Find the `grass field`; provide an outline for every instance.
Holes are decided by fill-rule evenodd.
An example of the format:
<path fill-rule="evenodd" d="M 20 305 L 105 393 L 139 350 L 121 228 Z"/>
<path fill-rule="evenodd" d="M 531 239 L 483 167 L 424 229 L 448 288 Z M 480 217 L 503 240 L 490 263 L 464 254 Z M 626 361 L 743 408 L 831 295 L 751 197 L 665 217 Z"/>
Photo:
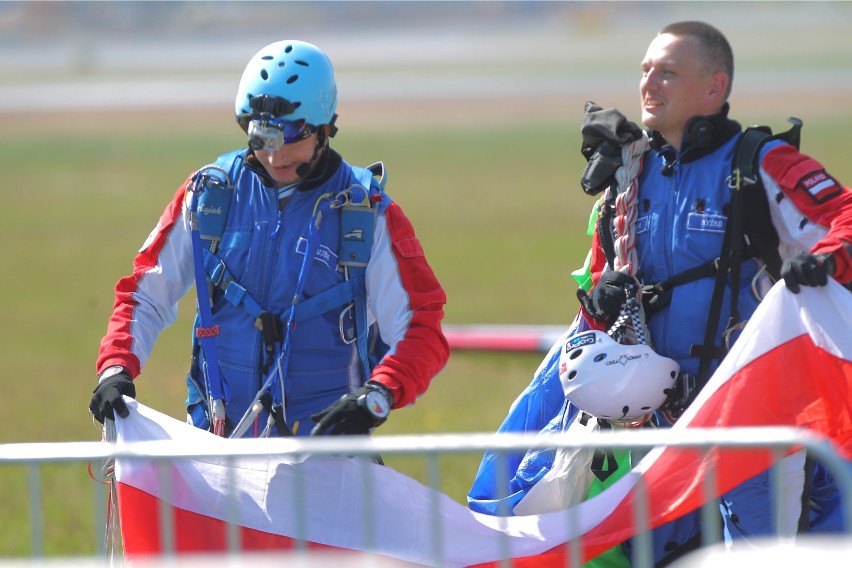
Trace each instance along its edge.
<path fill-rule="evenodd" d="M 114 282 L 128 271 L 133 257 L 173 192 L 189 172 L 244 141 L 228 114 L 214 112 L 193 114 L 101 114 L 35 117 L 1 116 L 0 157 L 4 203 L 0 208 L 0 240 L 2 251 L 0 355 L 4 392 L 0 399 L 0 442 L 97 440 L 100 434 L 86 411 L 94 383 L 94 360 L 112 306 Z M 448 295 L 446 323 L 568 324 L 577 307 L 570 272 L 582 262 L 588 244 L 584 231 L 592 199 L 581 193 L 577 183 L 582 167 L 578 136 L 579 100 L 571 119 L 548 120 L 544 111 L 525 121 L 493 121 L 482 108 L 451 122 L 415 109 L 395 109 L 399 116 L 418 114 L 421 119 L 404 123 L 369 119 L 370 109 L 355 108 L 340 120 L 341 131 L 333 144 L 352 162 L 363 165 L 382 159 L 389 168 L 389 192 L 407 212 Z M 455 352 L 444 370 L 414 407 L 396 412 L 377 435 L 454 432 L 493 432 L 516 395 L 526 386 L 541 356 Z M 83 465 L 51 465 L 42 473 L 46 555 L 85 555 L 94 552 L 93 485 Z M 185 300 L 178 323 L 163 334 L 138 384 L 140 402 L 181 419 L 193 298 Z M 820 158 L 834 175 L 849 184 L 852 174 L 847 141 L 852 125 L 852 109 L 839 113 L 811 107 L 799 115 L 806 120 L 802 149 Z M 30 554 L 26 469 L 9 465 L 0 471 L 0 557 Z M 463 503 L 480 458 L 473 455 L 441 460 L 442 491 Z M 423 481 L 422 462 L 391 458 L 388 465 Z M 768 121 L 776 129 L 784 128 L 784 115 L 766 116 L 761 106 L 751 106 L 748 123 Z"/>

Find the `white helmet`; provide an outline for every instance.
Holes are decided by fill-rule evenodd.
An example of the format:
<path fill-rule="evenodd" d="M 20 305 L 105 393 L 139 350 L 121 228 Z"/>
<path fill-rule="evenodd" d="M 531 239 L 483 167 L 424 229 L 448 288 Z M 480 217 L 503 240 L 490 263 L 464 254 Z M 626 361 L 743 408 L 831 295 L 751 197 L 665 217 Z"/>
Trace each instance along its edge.
<path fill-rule="evenodd" d="M 594 417 L 610 420 L 624 420 L 640 418 L 654 411 L 662 405 L 667 397 L 665 390 L 673 388 L 680 366 L 676 361 L 659 355 L 647 345 L 621 345 L 602 331 L 589 331 L 569 338 L 564 345 L 560 358 L 559 377 L 566 397 L 580 409 Z"/>

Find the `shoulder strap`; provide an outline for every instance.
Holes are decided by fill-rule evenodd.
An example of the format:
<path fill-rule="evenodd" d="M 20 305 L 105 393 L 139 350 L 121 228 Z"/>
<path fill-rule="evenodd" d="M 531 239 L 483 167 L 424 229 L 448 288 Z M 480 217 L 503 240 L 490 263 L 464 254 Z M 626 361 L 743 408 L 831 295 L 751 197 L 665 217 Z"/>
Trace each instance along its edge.
<path fill-rule="evenodd" d="M 728 279 L 733 283 L 739 282 L 740 269 L 745 248 L 743 234 L 747 235 L 764 261 L 770 274 L 777 278 L 781 263 L 777 249 L 779 242 L 777 233 L 772 224 L 765 193 L 759 177 L 759 158 L 761 148 L 771 140 L 780 139 L 798 146 L 802 121 L 792 116 L 789 120 L 793 125 L 789 130 L 778 135 L 773 135 L 771 129 L 765 126 L 753 126 L 746 129 L 737 144 L 729 184 L 731 188 L 731 211 L 726 228 L 719 260 L 703 344 L 691 346 L 690 354 L 700 356 L 697 381 L 699 390 L 709 378 L 713 359 L 722 359 L 726 352 L 723 346 L 717 347 L 715 341 L 720 319 L 725 286 Z M 739 286 L 734 284 L 731 289 L 731 314 L 726 330 L 733 330 L 740 320 L 738 308 Z M 746 208 L 750 214 L 745 215 Z"/>
<path fill-rule="evenodd" d="M 341 218 L 339 264 L 347 270 L 347 281 L 352 287 L 352 301 L 355 323 L 355 341 L 362 367 L 362 375 L 365 381 L 369 376 L 374 365 L 370 355 L 370 331 L 367 320 L 366 279 L 366 268 L 372 252 L 373 237 L 379 202 L 386 182 L 386 173 L 383 163 L 378 162 L 366 168 L 352 167 L 356 183 L 346 190 L 349 192 L 349 202 L 341 208 Z"/>
<path fill-rule="evenodd" d="M 750 213 L 743 217 L 743 233 L 748 237 L 750 244 L 755 250 L 755 255 L 763 261 L 770 276 L 777 280 L 780 274 L 781 260 L 778 250 L 780 240 L 772 222 L 767 199 L 759 174 L 759 163 L 761 150 L 768 143 L 774 140 L 781 140 L 799 148 L 802 121 L 794 117 L 790 117 L 791 129 L 774 135 L 768 127 L 750 127 L 745 131 L 735 157 L 734 171 L 739 170 L 744 188 L 743 197 L 743 208 Z"/>
<path fill-rule="evenodd" d="M 205 362 L 201 370 L 205 383 L 208 408 L 211 414 L 210 420 L 215 434 L 224 435 L 224 405 L 229 398 L 219 370 L 218 354 L 215 341 L 220 329 L 213 322 L 205 263 L 205 258 L 213 255 L 221 239 L 233 194 L 232 176 L 235 165 L 243 163 L 241 157 L 232 152 L 219 158 L 216 163 L 203 167 L 193 176 L 190 188 L 192 195 L 189 214 L 198 305 L 198 324 L 195 330 L 195 340 L 199 342 Z M 207 242 L 206 247 L 202 240 Z"/>

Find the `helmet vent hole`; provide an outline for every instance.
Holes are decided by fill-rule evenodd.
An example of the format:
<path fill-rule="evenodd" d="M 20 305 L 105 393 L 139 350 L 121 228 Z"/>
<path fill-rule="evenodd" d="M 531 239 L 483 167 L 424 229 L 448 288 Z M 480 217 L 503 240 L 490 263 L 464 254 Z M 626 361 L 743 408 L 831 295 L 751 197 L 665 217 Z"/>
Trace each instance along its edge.
<path fill-rule="evenodd" d="M 569 355 L 569 359 L 573 360 L 580 356 L 582 354 L 583 350 L 581 349 L 577 349 Z"/>
<path fill-rule="evenodd" d="M 576 378 L 577 374 L 577 370 L 573 370 L 568 374 L 567 379 L 570 381 Z"/>
<path fill-rule="evenodd" d="M 309 67 L 309 63 L 306 62 L 302 60 L 295 60 L 294 62 L 299 65 L 306 67 Z"/>
<path fill-rule="evenodd" d="M 292 45 L 289 45 L 285 47 L 284 51 L 285 53 L 289 53 L 292 51 L 293 47 Z"/>
<path fill-rule="evenodd" d="M 272 60 L 273 58 L 274 57 L 270 55 L 266 55 L 261 57 L 262 60 Z"/>
<path fill-rule="evenodd" d="M 642 409 L 641 410 L 648 412 L 652 410 L 652 407 L 648 406 L 644 406 L 640 408 Z"/>
<path fill-rule="evenodd" d="M 285 62 L 284 61 L 280 61 L 279 63 L 278 61 L 278 67 L 281 68 L 285 66 Z"/>
<path fill-rule="evenodd" d="M 261 77 L 264 81 L 268 80 L 269 76 L 267 71 L 265 69 L 261 71 Z"/>
<path fill-rule="evenodd" d="M 677 374 L 677 372 L 676 371 L 672 371 L 670 374 L 670 375 L 673 379 L 676 378 Z"/>
<path fill-rule="evenodd" d="M 297 75 L 292 75 L 286 80 L 287 84 L 291 84 L 298 80 L 299 76 Z"/>

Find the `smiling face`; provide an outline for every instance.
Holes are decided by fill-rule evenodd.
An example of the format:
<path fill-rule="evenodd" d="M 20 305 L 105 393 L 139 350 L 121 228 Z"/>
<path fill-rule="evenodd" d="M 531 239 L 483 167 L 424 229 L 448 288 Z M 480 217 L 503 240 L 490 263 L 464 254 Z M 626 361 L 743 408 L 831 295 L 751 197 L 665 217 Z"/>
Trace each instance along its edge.
<path fill-rule="evenodd" d="M 718 113 L 724 104 L 730 79 L 728 75 L 721 71 L 713 72 L 709 63 L 705 59 L 700 41 L 696 37 L 664 33 L 657 36 L 650 44 L 641 66 L 640 94 L 643 125 L 660 132 L 675 149 L 680 149 L 685 125 L 689 119 L 695 116 L 706 116 Z"/>
<path fill-rule="evenodd" d="M 255 155 L 269 175 L 275 182 L 277 187 L 282 187 L 304 179 L 295 172 L 302 164 L 306 163 L 310 164 L 314 158 L 314 151 L 317 144 L 317 135 L 316 133 L 305 139 L 297 142 L 282 145 L 280 149 L 274 152 L 261 150 L 256 150 Z"/>

